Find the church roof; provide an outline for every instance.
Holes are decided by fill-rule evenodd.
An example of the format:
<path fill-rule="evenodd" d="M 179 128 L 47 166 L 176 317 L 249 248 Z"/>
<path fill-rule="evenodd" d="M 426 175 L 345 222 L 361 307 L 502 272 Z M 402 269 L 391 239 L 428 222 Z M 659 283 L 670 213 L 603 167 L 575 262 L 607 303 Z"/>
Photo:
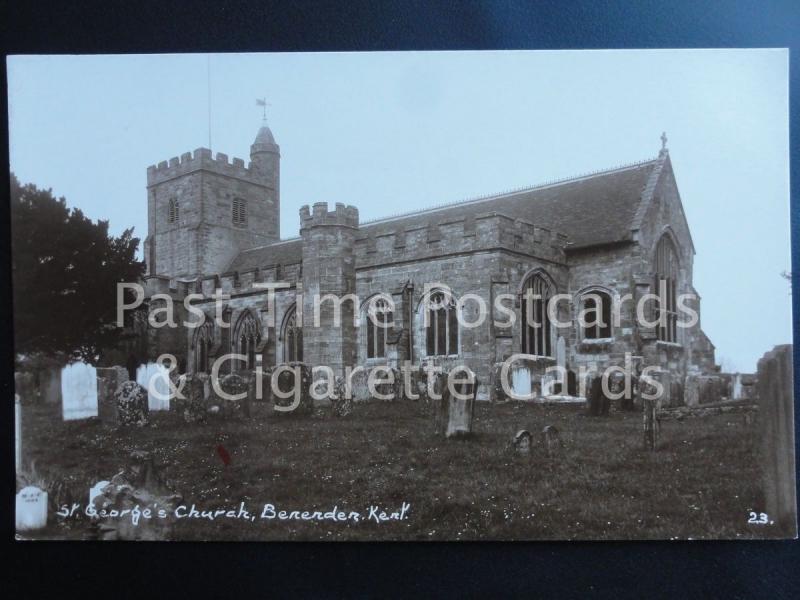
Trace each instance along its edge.
<path fill-rule="evenodd" d="M 242 251 L 232 261 L 227 271 L 245 271 L 260 267 L 275 265 L 283 265 L 299 263 L 302 261 L 302 238 L 292 238 L 271 244 Z"/>
<path fill-rule="evenodd" d="M 391 234 L 399 230 L 425 226 L 493 212 L 528 221 L 536 225 L 565 234 L 572 249 L 629 241 L 636 226 L 636 219 L 640 206 L 646 201 L 647 189 L 652 190 L 651 176 L 657 177 L 662 163 L 659 158 L 639 163 L 503 193 L 361 223 L 360 231 L 373 235 Z M 243 270 L 275 264 L 294 264 L 302 261 L 302 240 L 298 238 L 241 252 L 233 261 L 228 270 Z"/>
<path fill-rule="evenodd" d="M 513 218 L 519 218 L 566 235 L 573 248 L 592 246 L 630 240 L 633 223 L 649 179 L 659 161 L 655 159 L 622 167 L 457 203 L 363 223 L 361 229 L 377 235 L 394 231 L 400 228 L 409 228 L 492 212 L 500 213 Z"/>

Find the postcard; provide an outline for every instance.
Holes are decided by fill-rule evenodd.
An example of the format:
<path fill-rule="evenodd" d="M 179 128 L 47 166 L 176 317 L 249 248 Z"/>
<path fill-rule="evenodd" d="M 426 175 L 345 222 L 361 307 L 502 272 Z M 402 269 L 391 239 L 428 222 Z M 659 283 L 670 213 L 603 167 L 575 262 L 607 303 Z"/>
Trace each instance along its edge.
<path fill-rule="evenodd" d="M 796 537 L 789 191 L 788 51 L 784 49 L 526 51 L 10 56 L 8 60 L 15 378 L 16 530 L 18 540 L 294 541 L 748 539 Z"/>

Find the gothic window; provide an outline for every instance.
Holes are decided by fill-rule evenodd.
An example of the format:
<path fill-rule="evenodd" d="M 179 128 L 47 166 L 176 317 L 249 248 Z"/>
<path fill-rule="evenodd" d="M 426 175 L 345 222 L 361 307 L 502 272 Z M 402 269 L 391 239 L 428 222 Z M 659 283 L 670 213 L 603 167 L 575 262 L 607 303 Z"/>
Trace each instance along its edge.
<path fill-rule="evenodd" d="M 174 223 L 178 222 L 179 218 L 179 205 L 178 200 L 174 198 L 170 198 L 168 204 L 168 223 Z"/>
<path fill-rule="evenodd" d="M 246 356 L 244 368 L 248 370 L 254 369 L 256 365 L 255 359 L 258 346 L 261 341 L 260 325 L 252 312 L 248 311 L 240 318 L 234 339 L 236 343 L 236 347 L 237 353 Z"/>
<path fill-rule="evenodd" d="M 529 277 L 523 286 L 521 307 L 522 311 L 522 353 L 538 356 L 552 356 L 551 330 L 548 312 L 548 305 L 552 292 L 550 284 L 542 275 L 537 273 Z"/>
<path fill-rule="evenodd" d="M 437 356 L 454 355 L 458 353 L 458 324 L 456 304 L 451 294 L 446 294 L 441 290 L 430 295 L 427 306 L 426 351 L 427 356 Z"/>
<path fill-rule="evenodd" d="M 666 342 L 677 342 L 677 312 L 676 301 L 678 274 L 678 263 L 677 254 L 673 243 L 669 235 L 664 235 L 657 244 L 655 256 L 655 292 L 659 298 L 656 303 L 658 319 L 657 334 L 657 339 Z"/>
<path fill-rule="evenodd" d="M 210 361 L 210 353 L 213 343 L 213 325 L 209 322 L 205 322 L 197 331 L 195 339 L 195 371 L 200 372 L 209 373 L 211 368 Z"/>
<path fill-rule="evenodd" d="M 366 318 L 367 346 L 367 358 L 384 358 L 386 355 L 386 339 L 389 328 L 392 322 L 392 312 L 389 304 L 384 298 L 378 298 L 373 301 L 368 302 Z"/>
<path fill-rule="evenodd" d="M 585 339 L 603 339 L 612 337 L 611 316 L 611 306 L 612 304 L 610 295 L 606 292 L 597 290 L 588 292 L 582 296 L 582 305 L 581 315 L 582 319 L 583 335 Z"/>
<path fill-rule="evenodd" d="M 298 325 L 296 307 L 293 307 L 285 320 L 283 333 L 284 355 L 284 362 L 302 362 L 303 356 L 302 328 Z"/>
<path fill-rule="evenodd" d="M 234 198 L 232 205 L 232 222 L 234 226 L 243 227 L 247 225 L 247 205 L 246 200 L 239 198 Z"/>

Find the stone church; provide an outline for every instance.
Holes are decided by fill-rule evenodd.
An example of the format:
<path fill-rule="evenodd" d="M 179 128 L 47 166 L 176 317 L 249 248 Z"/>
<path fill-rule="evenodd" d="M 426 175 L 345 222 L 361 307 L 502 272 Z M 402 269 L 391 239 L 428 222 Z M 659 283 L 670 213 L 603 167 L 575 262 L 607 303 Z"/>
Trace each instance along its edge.
<path fill-rule="evenodd" d="M 714 347 L 698 324 L 690 328 L 677 327 L 676 297 L 694 293 L 692 267 L 695 250 L 663 135 L 661 152 L 654 159 L 522 189 L 362 223 L 356 206 L 320 203 L 300 208 L 300 237 L 280 237 L 280 148 L 267 124 L 262 125 L 251 147 L 249 162 L 202 148 L 147 168 L 148 234 L 145 242 L 146 290 L 151 309 L 169 296 L 178 304 L 189 294 L 198 294 L 193 304 L 209 315 L 201 328 L 163 328 L 149 332 L 140 349 L 152 359 L 165 351 L 177 355 L 182 372 L 209 372 L 215 358 L 232 352 L 246 356 L 225 367 L 229 370 L 253 369 L 258 356 L 265 369 L 291 360 L 332 367 L 336 373 L 350 365 L 436 364 L 445 368 L 465 364 L 478 375 L 480 399 L 495 396 L 498 365 L 516 353 L 529 355 L 529 388 L 543 395 L 554 392 L 542 380 L 543 367 L 559 364 L 575 375 L 580 369 L 622 366 L 627 352 L 642 364 L 660 367 L 671 382 L 682 382 L 685 375 L 715 371 Z M 663 287 L 668 292 L 656 307 L 667 316 L 655 327 L 641 325 L 636 316 L 636 300 Z M 333 325 L 333 303 L 323 304 L 314 327 L 314 294 L 356 295 L 341 304 L 341 326 Z M 570 296 L 557 304 L 558 328 L 552 322 L 538 297 L 546 299 L 560 293 Z M 604 316 L 603 324 L 581 327 L 577 314 L 589 305 Z M 223 328 L 214 323 L 215 303 L 211 297 L 219 288 L 225 294 Z M 634 300 L 621 304 L 618 323 L 608 323 L 613 301 L 627 294 Z M 271 303 L 263 284 L 282 282 Z M 477 297 L 484 301 L 490 314 L 480 323 Z M 368 310 L 392 326 L 378 326 Z M 501 311 L 495 299 L 512 298 Z M 439 301 L 434 311 L 423 296 Z M 434 283 L 448 286 L 449 294 L 437 290 Z M 692 307 L 700 313 L 698 295 Z M 466 294 L 474 301 L 459 303 Z"/>

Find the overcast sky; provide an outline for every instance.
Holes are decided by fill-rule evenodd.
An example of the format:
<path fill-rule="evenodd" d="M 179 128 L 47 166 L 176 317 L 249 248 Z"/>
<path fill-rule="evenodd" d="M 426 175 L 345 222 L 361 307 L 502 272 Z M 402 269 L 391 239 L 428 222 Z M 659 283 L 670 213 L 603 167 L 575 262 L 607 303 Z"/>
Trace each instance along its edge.
<path fill-rule="evenodd" d="M 133 225 L 140 238 L 146 235 L 146 166 L 203 146 L 245 159 L 262 118 L 254 99 L 267 96 L 269 124 L 281 149 L 282 237 L 297 236 L 300 205 L 322 201 L 357 204 L 364 220 L 652 158 L 659 152 L 661 131 L 665 129 L 678 184 L 696 246 L 694 283 L 702 298 L 702 322 L 726 370 L 754 371 L 757 359 L 775 344 L 792 342 L 789 285 L 779 274 L 790 269 L 788 157 L 788 52 L 784 50 L 711 50 L 703 51 L 490 52 L 68 56 L 12 57 L 8 58 L 11 168 L 21 181 L 51 189 L 94 219 L 109 219 L 113 233 Z"/>

